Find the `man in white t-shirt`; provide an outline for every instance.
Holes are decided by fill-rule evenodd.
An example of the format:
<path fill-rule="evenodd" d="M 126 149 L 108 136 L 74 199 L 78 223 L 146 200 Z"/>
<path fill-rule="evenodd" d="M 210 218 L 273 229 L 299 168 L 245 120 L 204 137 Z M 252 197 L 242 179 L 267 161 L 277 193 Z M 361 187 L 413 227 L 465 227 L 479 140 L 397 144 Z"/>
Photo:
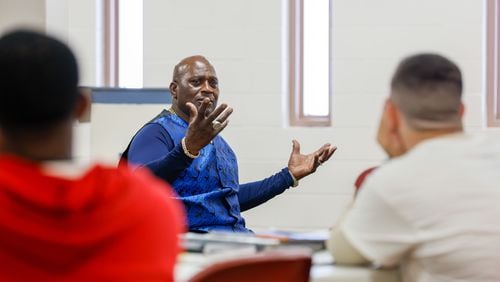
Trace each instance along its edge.
<path fill-rule="evenodd" d="M 334 229 L 327 244 L 337 263 L 363 264 L 369 262 L 384 266 L 401 266 L 402 281 L 500 281 L 500 186 L 498 182 L 500 171 L 500 140 L 484 135 L 464 135 L 461 120 L 464 109 L 461 99 L 462 83 L 460 70 L 453 62 L 441 56 L 433 54 L 420 54 L 406 58 L 401 62 L 392 79 L 390 96 L 386 101 L 378 133 L 378 141 L 392 159 L 368 177 L 356 200 Z"/>

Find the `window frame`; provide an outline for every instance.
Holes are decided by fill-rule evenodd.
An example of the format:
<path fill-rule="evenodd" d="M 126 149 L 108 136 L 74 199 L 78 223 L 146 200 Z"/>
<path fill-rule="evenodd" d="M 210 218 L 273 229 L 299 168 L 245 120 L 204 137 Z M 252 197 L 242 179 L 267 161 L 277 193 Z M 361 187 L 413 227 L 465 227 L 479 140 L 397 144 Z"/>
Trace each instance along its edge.
<path fill-rule="evenodd" d="M 285 86 L 288 91 L 288 117 L 290 126 L 305 126 L 309 127 L 316 126 L 326 127 L 331 126 L 333 85 L 332 84 L 332 41 L 332 0 L 329 0 L 329 47 L 329 53 L 328 57 L 329 65 L 329 83 L 328 87 L 329 91 L 328 100 L 328 115 L 320 116 L 305 115 L 303 106 L 304 102 L 303 81 L 303 65 L 304 56 L 303 52 L 304 24 L 303 13 L 305 0 L 285 0 L 287 7 L 286 9 L 287 13 L 287 51 L 285 67 L 286 76 L 285 78 L 287 82 Z"/>
<path fill-rule="evenodd" d="M 103 24 L 102 40 L 103 44 L 102 51 L 102 55 L 103 87 L 110 87 L 133 88 L 142 88 L 144 84 L 143 79 L 143 49 L 140 51 L 141 61 L 140 73 L 141 77 L 139 84 L 130 86 L 130 81 L 125 82 L 123 76 L 127 74 L 127 71 L 120 71 L 121 67 L 127 66 L 127 62 L 121 61 L 126 54 L 127 48 L 123 44 L 120 49 L 121 40 L 126 38 L 126 36 L 120 36 L 120 31 L 124 28 L 120 22 L 120 9 L 124 7 L 124 3 L 120 4 L 120 0 L 102 0 L 101 6 L 103 11 L 101 20 Z M 143 44 L 143 38 L 141 38 L 141 44 Z M 141 2 L 134 2 L 139 3 L 144 4 Z"/>
<path fill-rule="evenodd" d="M 103 0 L 102 4 L 103 6 L 103 42 L 103 74 L 104 78 L 103 83 L 103 87 L 118 87 L 119 83 L 119 0 Z"/>
<path fill-rule="evenodd" d="M 486 109 L 487 127 L 500 127 L 500 5 L 499 0 L 486 0 L 486 56 L 485 60 L 486 70 Z"/>

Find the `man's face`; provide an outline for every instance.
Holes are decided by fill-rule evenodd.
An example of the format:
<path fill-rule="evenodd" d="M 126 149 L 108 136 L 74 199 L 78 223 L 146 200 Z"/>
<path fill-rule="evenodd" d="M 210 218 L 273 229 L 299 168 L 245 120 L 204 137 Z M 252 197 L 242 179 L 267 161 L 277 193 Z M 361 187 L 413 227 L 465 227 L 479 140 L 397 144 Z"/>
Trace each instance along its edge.
<path fill-rule="evenodd" d="M 178 74 L 171 86 L 171 91 L 174 98 L 174 103 L 177 103 L 177 108 L 187 117 L 189 117 L 189 110 L 186 105 L 187 102 L 192 102 L 198 109 L 201 105 L 202 101 L 206 98 L 210 98 L 210 104 L 205 114 L 212 112 L 215 108 L 217 104 L 219 94 L 218 79 L 214 69 L 207 60 L 196 58 L 186 60 L 185 64 L 179 68 Z"/>

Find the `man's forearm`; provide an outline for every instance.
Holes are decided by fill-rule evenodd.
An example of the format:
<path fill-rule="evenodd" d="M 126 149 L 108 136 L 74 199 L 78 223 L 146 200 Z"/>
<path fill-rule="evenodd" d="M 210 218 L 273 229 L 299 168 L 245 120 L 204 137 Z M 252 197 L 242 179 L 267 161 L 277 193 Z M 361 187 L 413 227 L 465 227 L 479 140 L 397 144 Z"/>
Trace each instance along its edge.
<path fill-rule="evenodd" d="M 164 158 L 154 161 L 145 164 L 144 166 L 148 167 L 155 175 L 166 181 L 170 183 L 174 182 L 181 173 L 192 164 L 193 159 L 184 154 L 181 144 L 177 144 Z"/>
<path fill-rule="evenodd" d="M 334 228 L 327 243 L 327 247 L 330 252 L 334 258 L 335 263 L 344 264 L 352 264 L 357 265 L 366 264 L 370 262 L 354 248 L 347 239 L 340 228 Z"/>
<path fill-rule="evenodd" d="M 331 232 L 330 237 L 326 242 L 327 248 L 333 256 L 335 263 L 344 264 L 353 264 L 355 265 L 366 264 L 370 262 L 362 255 L 359 252 L 348 240 L 344 234 L 341 228 L 346 216 L 349 212 L 352 206 L 352 202 L 346 209 L 343 213 Z"/>
<path fill-rule="evenodd" d="M 282 193 L 293 184 L 293 181 L 288 170 L 289 169 L 284 168 L 279 172 L 267 178 L 260 181 L 253 182 L 240 185 L 238 196 L 240 205 L 241 211 L 245 211 L 261 204 L 276 196 L 277 195 Z"/>

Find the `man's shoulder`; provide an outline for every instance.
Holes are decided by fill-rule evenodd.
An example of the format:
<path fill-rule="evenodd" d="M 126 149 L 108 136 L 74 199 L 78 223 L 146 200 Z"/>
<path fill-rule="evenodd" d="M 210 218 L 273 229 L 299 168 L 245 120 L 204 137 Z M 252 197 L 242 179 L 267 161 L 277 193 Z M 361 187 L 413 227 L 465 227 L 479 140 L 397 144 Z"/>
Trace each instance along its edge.
<path fill-rule="evenodd" d="M 148 122 L 143 128 L 147 126 L 152 126 L 156 128 L 157 131 L 161 129 L 167 132 L 171 132 L 172 130 L 176 131 L 180 131 L 184 132 L 189 126 L 188 122 L 184 120 L 178 116 L 168 111 L 164 110 L 164 111 Z"/>
<path fill-rule="evenodd" d="M 164 110 L 143 125 L 142 128 L 137 132 L 140 133 L 146 131 L 152 130 L 157 131 L 165 131 L 165 128 L 161 125 L 167 122 L 167 124 L 169 120 L 167 117 L 171 114 L 166 110 L 164 108 Z"/>
<path fill-rule="evenodd" d="M 420 165 L 416 165 L 413 160 L 406 158 L 409 156 L 405 156 L 390 160 L 374 169 L 366 178 L 363 184 L 361 191 L 368 190 L 376 194 L 385 201 L 390 202 L 401 196 L 401 195 L 409 190 L 412 191 L 412 186 L 418 185 L 419 179 L 422 175 Z"/>
<path fill-rule="evenodd" d="M 160 113 L 150 120 L 148 123 L 150 123 L 154 122 L 159 119 L 165 117 L 169 115 L 169 111 L 168 111 L 164 109 L 160 112 Z"/>
<path fill-rule="evenodd" d="M 167 136 L 169 136 L 169 134 L 165 127 L 163 126 L 158 122 L 150 122 L 146 124 L 137 132 L 137 133 L 134 137 L 134 139 L 139 138 L 149 138 L 147 137 L 159 138 L 157 137 L 163 138 Z"/>

